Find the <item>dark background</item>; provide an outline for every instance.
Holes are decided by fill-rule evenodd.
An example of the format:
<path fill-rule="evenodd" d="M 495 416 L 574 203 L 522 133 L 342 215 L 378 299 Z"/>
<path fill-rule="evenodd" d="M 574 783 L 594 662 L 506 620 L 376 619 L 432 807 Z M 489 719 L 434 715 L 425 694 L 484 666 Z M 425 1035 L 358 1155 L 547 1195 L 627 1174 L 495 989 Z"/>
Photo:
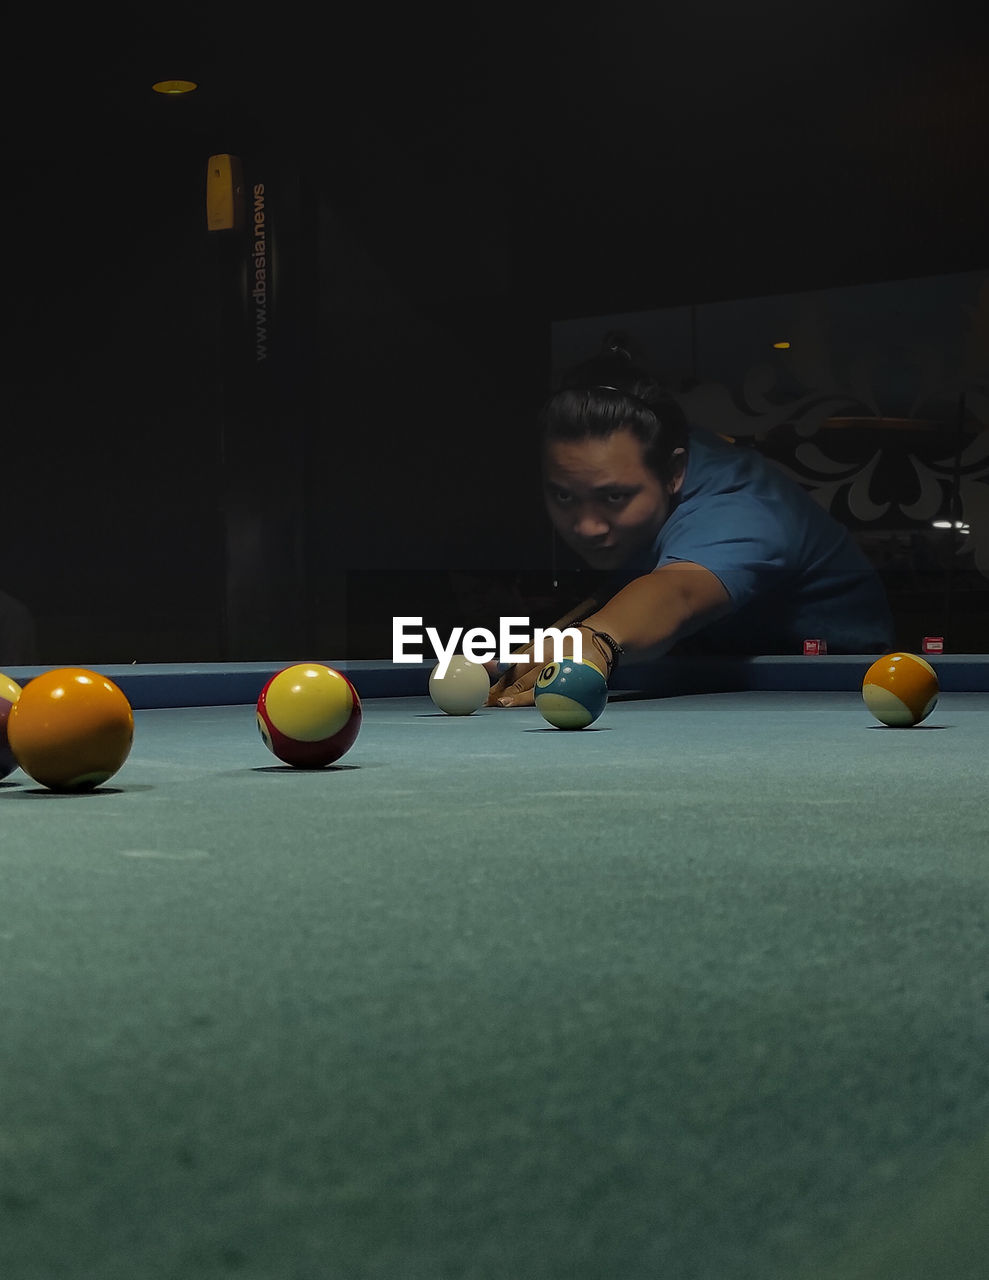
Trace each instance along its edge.
<path fill-rule="evenodd" d="M 380 620 L 409 611 L 439 624 L 470 602 L 485 625 L 493 611 L 548 605 L 553 577 L 529 444 L 533 411 L 548 384 L 553 321 L 978 270 L 987 266 L 989 65 L 986 18 L 967 5 L 724 3 L 675 12 L 654 5 L 413 8 L 350 13 L 270 7 L 135 9 L 122 18 L 21 16 L 7 39 L 6 266 L 9 368 L 3 430 L 5 559 L 0 585 L 35 612 L 44 662 L 383 656 Z M 206 159 L 219 151 L 242 156 L 249 180 L 264 179 L 280 264 L 269 361 L 262 374 L 250 361 L 235 248 L 205 227 Z M 152 82 L 175 75 L 199 81 L 198 92 L 179 99 L 153 94 Z"/>

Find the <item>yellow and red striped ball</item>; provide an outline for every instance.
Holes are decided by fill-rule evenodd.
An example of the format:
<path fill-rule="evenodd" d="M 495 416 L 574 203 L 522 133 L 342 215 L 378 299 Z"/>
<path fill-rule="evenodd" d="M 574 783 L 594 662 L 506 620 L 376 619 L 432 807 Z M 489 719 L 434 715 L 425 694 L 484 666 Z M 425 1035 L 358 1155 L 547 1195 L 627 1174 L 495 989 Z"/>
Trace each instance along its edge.
<path fill-rule="evenodd" d="M 0 673 L 0 780 L 15 770 L 18 765 L 9 745 L 7 729 L 10 712 L 22 692 L 20 685 L 4 674 Z"/>
<path fill-rule="evenodd" d="M 42 673 L 28 682 L 10 711 L 7 728 L 10 749 L 22 770 L 38 783 L 54 791 L 89 791 L 101 785 L 119 771 L 131 751 L 135 722 L 129 702 L 121 689 L 104 675 L 82 668 L 59 668 Z"/>
<path fill-rule="evenodd" d="M 358 736 L 362 720 L 361 702 L 356 690 L 346 677 L 334 669 L 318 663 L 302 663 L 285 668 L 270 679 L 260 694 L 257 705 L 257 723 L 263 742 L 278 759 L 297 768 L 319 769 L 333 763 L 349 750 Z"/>
<path fill-rule="evenodd" d="M 891 727 L 911 727 L 920 723 L 930 715 L 937 704 L 939 693 L 938 677 L 932 666 L 923 657 L 905 652 L 896 652 L 883 656 L 870 666 L 863 680 L 862 695 L 869 712 L 880 722 Z"/>

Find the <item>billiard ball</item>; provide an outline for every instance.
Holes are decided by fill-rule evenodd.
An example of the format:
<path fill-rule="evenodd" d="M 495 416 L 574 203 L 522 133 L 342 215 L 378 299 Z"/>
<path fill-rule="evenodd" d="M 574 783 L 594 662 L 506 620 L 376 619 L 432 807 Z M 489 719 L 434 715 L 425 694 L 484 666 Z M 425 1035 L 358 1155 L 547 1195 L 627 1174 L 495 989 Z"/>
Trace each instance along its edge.
<path fill-rule="evenodd" d="M 59 668 L 43 673 L 28 682 L 10 711 L 8 722 L 9 745 L 19 765 L 34 781 L 54 791 L 88 791 L 100 786 L 120 770 L 131 750 L 135 725 L 130 704 L 121 689 L 104 675 L 82 668 Z"/>
<path fill-rule="evenodd" d="M 877 720 L 890 727 L 911 727 L 925 720 L 934 709 L 938 701 L 939 687 L 938 678 L 932 666 L 923 658 L 910 653 L 896 652 L 884 656 L 870 666 L 863 680 L 862 695 L 868 709 Z"/>
<path fill-rule="evenodd" d="M 17 768 L 17 762 L 9 746 L 7 729 L 9 715 L 21 692 L 21 686 L 4 674 L 0 673 L 0 780 Z"/>
<path fill-rule="evenodd" d="M 439 676 L 440 664 L 433 668 L 428 683 L 430 697 L 436 706 L 448 715 L 468 716 L 485 704 L 489 695 L 491 684 L 485 668 L 461 655 L 455 655 L 451 659 L 443 676 Z"/>
<path fill-rule="evenodd" d="M 595 722 L 602 714 L 607 703 L 608 691 L 606 678 L 601 670 L 591 662 L 576 662 L 570 658 L 559 662 L 551 662 L 542 669 L 533 689 L 536 708 L 552 726 L 563 729 L 582 729 Z"/>
<path fill-rule="evenodd" d="M 257 703 L 257 726 L 266 747 L 279 759 L 295 768 L 312 769 L 323 768 L 341 758 L 352 746 L 358 735 L 362 720 L 362 705 L 356 689 L 344 675 L 332 668 L 318 663 L 294 664 L 278 672 L 264 686 Z"/>

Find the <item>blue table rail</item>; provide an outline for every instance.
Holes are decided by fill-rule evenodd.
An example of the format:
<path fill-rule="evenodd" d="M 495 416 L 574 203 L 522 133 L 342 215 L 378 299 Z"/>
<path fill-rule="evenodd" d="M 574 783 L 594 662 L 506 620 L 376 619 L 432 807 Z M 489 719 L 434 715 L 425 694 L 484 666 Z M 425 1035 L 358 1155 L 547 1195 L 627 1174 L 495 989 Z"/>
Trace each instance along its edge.
<path fill-rule="evenodd" d="M 641 693 L 658 698 L 711 692 L 786 691 L 859 691 L 864 674 L 877 655 L 845 655 L 841 656 L 768 656 L 713 658 L 670 658 L 648 665 L 622 664 L 611 680 L 612 693 Z M 119 685 L 135 709 L 254 704 L 269 677 L 302 657 L 282 661 L 196 664 L 182 663 L 117 665 L 83 662 L 71 664 L 99 671 Z M 394 664 L 387 659 L 351 661 L 319 657 L 308 660 L 323 662 L 347 675 L 363 698 L 426 696 L 432 663 Z M 942 692 L 989 692 L 989 655 L 939 655 L 929 659 L 937 672 Z M 9 668 L 6 673 L 21 685 L 53 665 Z"/>

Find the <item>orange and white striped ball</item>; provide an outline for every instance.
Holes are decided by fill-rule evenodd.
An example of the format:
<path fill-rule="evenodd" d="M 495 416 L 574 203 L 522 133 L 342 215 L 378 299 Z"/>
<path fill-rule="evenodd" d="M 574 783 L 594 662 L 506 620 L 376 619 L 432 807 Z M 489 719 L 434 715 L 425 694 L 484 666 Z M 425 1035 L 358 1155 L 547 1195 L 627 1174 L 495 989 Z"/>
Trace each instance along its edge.
<path fill-rule="evenodd" d="M 128 699 L 121 689 L 104 675 L 84 668 L 57 668 L 44 672 L 28 682 L 9 712 L 7 730 L 9 746 L 22 770 L 38 783 L 54 791 L 86 792 L 103 784 L 118 772 L 130 754 L 134 733 L 134 718 Z"/>
<path fill-rule="evenodd" d="M 344 675 L 332 668 L 318 663 L 302 663 L 285 668 L 270 679 L 260 694 L 257 705 L 257 723 L 263 742 L 277 758 L 296 768 L 316 769 L 332 764 L 350 750 L 358 735 L 362 720 L 362 707 L 356 689 Z"/>
<path fill-rule="evenodd" d="M 939 697 L 939 684 L 936 672 L 924 658 L 907 652 L 895 652 L 884 656 L 871 665 L 863 680 L 862 695 L 868 710 L 880 722 L 891 727 L 912 727 L 922 722 L 933 712 Z"/>

